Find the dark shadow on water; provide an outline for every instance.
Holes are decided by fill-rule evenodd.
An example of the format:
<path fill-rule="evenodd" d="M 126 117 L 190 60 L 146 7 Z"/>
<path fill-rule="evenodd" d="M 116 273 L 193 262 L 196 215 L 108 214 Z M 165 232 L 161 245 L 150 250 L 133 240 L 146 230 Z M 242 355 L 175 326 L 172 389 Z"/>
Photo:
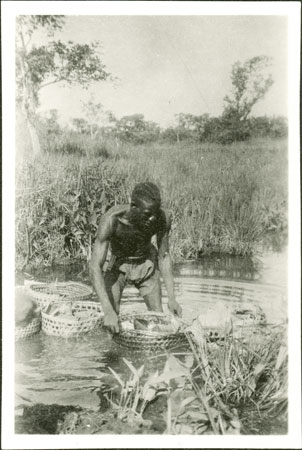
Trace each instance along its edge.
<path fill-rule="evenodd" d="M 203 278 L 212 278 L 249 280 L 258 280 L 260 276 L 261 265 L 260 261 L 253 257 L 247 256 L 238 256 L 219 254 L 213 254 L 201 257 L 198 261 L 193 260 L 182 263 L 176 264 L 174 271 L 176 276 L 199 276 Z"/>
<path fill-rule="evenodd" d="M 247 256 L 237 256 L 221 254 L 213 254 L 204 256 L 197 260 L 187 260 L 182 263 L 178 263 L 174 265 L 174 276 L 200 276 L 204 278 L 218 278 L 227 279 L 250 280 L 258 280 L 260 276 L 260 272 L 262 267 L 261 263 L 258 258 Z M 23 284 L 24 279 L 31 279 L 42 282 L 53 282 L 57 281 L 61 282 L 73 280 L 90 284 L 88 264 L 85 262 L 82 263 L 69 265 L 57 265 L 36 269 L 32 269 L 30 272 L 16 273 L 16 284 Z"/>

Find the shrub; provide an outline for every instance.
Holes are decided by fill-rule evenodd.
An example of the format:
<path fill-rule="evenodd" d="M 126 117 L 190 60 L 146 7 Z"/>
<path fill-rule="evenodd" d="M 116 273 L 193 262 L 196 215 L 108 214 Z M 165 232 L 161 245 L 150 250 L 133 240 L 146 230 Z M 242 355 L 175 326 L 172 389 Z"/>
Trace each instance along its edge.
<path fill-rule="evenodd" d="M 29 263 L 36 265 L 49 265 L 56 261 L 67 259 L 86 259 L 90 257 L 91 248 L 95 235 L 99 218 L 106 210 L 117 202 L 124 202 L 123 193 L 124 178 L 120 174 L 114 175 L 114 167 L 108 167 L 100 160 L 85 161 L 81 158 L 70 159 L 69 155 L 61 158 L 43 155 L 40 160 L 35 160 L 35 163 L 29 162 L 23 167 L 17 178 L 16 225 L 16 242 L 17 266 L 20 268 Z"/>

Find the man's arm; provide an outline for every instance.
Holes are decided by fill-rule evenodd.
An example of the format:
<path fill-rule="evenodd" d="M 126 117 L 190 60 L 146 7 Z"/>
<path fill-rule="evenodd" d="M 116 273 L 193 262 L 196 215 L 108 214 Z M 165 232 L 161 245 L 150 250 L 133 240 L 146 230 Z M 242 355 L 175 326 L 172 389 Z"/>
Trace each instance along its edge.
<path fill-rule="evenodd" d="M 170 311 L 179 316 L 181 316 L 182 309 L 178 303 L 175 299 L 174 284 L 172 266 L 172 262 L 171 257 L 169 251 L 169 241 L 170 221 L 171 220 L 167 219 L 167 225 L 165 230 L 157 234 L 157 241 L 159 260 L 159 268 L 166 286 L 168 297 L 168 307 Z"/>
<path fill-rule="evenodd" d="M 119 332 L 118 317 L 111 303 L 106 290 L 104 278 L 102 270 L 106 259 L 110 238 L 112 234 L 112 228 L 110 216 L 104 216 L 101 220 L 99 226 L 96 240 L 93 248 L 90 266 L 90 273 L 93 286 L 100 302 L 101 302 L 104 313 L 104 326 L 108 328 L 113 332 Z"/>

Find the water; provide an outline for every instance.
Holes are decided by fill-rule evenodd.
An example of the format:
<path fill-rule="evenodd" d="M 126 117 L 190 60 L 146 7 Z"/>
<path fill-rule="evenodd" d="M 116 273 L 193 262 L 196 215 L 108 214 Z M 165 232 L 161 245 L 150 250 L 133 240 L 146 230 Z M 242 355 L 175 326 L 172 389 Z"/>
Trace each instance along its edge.
<path fill-rule="evenodd" d="M 135 353 L 115 343 L 108 332 L 99 328 L 92 333 L 71 339 L 57 338 L 40 333 L 32 338 L 16 343 L 16 373 L 15 377 L 16 393 L 16 408 L 35 403 L 70 405 L 97 410 L 102 402 L 101 390 L 112 384 L 113 379 L 107 367 L 114 369 L 122 378 L 127 379 L 130 373 L 122 358 L 128 358 L 136 368 L 145 365 L 145 375 L 163 367 L 165 359 L 164 355 L 140 353 Z M 186 262 L 175 267 L 175 278 L 176 296 L 183 309 L 183 318 L 189 321 L 201 313 L 206 315 L 209 310 L 215 308 L 219 311 L 220 304 L 239 305 L 244 303 L 260 305 L 266 314 L 269 323 L 285 322 L 287 310 L 285 292 L 287 280 L 287 256 L 285 252 L 281 254 L 268 254 L 258 259 L 228 258 L 217 255 L 198 262 Z M 63 268 L 59 267 L 30 274 L 17 274 L 17 284 L 23 284 L 24 279 L 33 278 L 38 281 L 64 281 L 71 280 L 89 283 L 87 270 L 83 265 Z M 145 307 L 134 288 L 127 288 L 123 305 L 121 311 L 145 311 Z M 164 309 L 167 309 L 167 299 L 164 292 Z"/>

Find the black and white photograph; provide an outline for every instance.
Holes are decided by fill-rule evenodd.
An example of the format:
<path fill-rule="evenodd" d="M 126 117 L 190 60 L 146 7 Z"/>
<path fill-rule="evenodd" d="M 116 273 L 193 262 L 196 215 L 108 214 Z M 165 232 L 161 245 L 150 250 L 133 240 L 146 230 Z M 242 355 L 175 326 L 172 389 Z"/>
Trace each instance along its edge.
<path fill-rule="evenodd" d="M 3 331 L 2 448 L 205 448 L 301 448 L 300 213 L 299 153 L 300 2 L 22 2 L 4 1 L 2 11 L 3 173 L 3 278 L 2 327 Z"/>

